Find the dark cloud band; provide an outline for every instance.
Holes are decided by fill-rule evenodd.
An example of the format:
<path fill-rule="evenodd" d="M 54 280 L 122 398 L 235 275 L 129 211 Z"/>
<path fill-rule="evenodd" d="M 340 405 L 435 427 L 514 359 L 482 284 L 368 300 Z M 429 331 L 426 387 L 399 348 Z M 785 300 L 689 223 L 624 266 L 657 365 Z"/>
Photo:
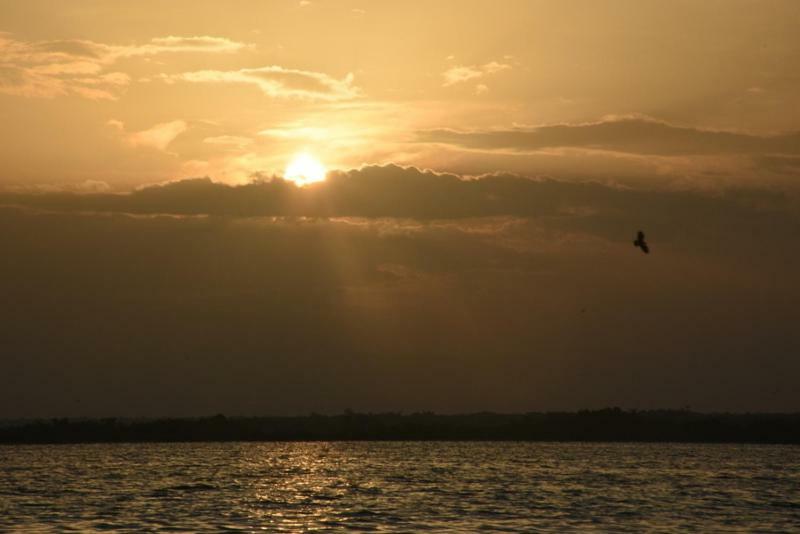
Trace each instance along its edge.
<path fill-rule="evenodd" d="M 800 154 L 800 133 L 767 136 L 675 126 L 662 122 L 636 118 L 572 125 L 556 125 L 522 129 L 481 131 L 461 131 L 441 129 L 418 132 L 418 139 L 423 142 L 448 144 L 471 149 L 530 151 L 554 148 L 576 148 L 615 151 L 635 154 L 668 156 L 730 154 L 776 154 L 795 155 Z"/>

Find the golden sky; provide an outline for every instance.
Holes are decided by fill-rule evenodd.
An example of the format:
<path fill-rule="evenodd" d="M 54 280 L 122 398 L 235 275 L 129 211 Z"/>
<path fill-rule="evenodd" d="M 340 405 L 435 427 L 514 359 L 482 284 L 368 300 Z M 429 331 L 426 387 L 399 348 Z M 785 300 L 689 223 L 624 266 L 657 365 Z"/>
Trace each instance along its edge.
<path fill-rule="evenodd" d="M 790 187 L 797 179 L 798 138 L 772 138 L 794 133 L 800 123 L 799 87 L 800 41 L 796 36 L 800 7 L 795 1 L 586 1 L 564 2 L 458 0 L 433 2 L 293 1 L 217 1 L 127 2 L 37 0 L 0 3 L 0 186 L 120 190 L 175 179 L 206 176 L 226 183 L 246 183 L 256 176 L 280 175 L 294 153 L 305 149 L 334 170 L 389 162 L 473 175 L 500 171 L 620 182 L 649 186 L 712 187 L 755 182 Z"/>

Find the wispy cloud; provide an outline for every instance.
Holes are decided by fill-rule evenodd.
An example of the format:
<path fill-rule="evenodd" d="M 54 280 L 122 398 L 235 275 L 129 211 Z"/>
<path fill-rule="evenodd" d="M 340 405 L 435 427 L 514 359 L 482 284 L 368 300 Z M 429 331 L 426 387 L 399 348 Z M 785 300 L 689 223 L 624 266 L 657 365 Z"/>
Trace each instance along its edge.
<path fill-rule="evenodd" d="M 193 36 L 189 37 L 169 36 L 160 38 L 153 38 L 148 44 L 129 46 L 116 46 L 110 47 L 113 55 L 120 57 L 151 56 L 166 53 L 234 53 L 253 46 L 221 37 L 205 36 Z"/>
<path fill-rule="evenodd" d="M 198 83 L 227 83 L 248 84 L 256 86 L 266 95 L 275 98 L 290 98 L 333 101 L 353 99 L 361 95 L 360 89 L 353 84 L 353 76 L 351 72 L 340 80 L 324 73 L 287 68 L 281 66 L 273 65 L 257 68 L 242 69 L 233 71 L 205 70 L 162 76 L 163 80 L 170 84 L 179 81 Z"/>
<path fill-rule="evenodd" d="M 422 141 L 450 144 L 473 149 L 531 151 L 552 148 L 574 148 L 621 152 L 645 155 L 680 156 L 687 155 L 742 154 L 800 154 L 800 134 L 796 132 L 767 136 L 728 131 L 709 130 L 675 125 L 641 116 L 612 117 L 595 122 L 574 124 L 559 124 L 501 130 L 463 131 L 441 129 L 421 132 L 420 136 Z"/>
<path fill-rule="evenodd" d="M 443 72 L 444 84 L 445 87 L 481 78 L 487 75 L 493 74 L 505 70 L 510 69 L 511 65 L 494 61 L 482 65 L 464 66 L 455 66 L 450 68 Z"/>
<path fill-rule="evenodd" d="M 163 151 L 180 135 L 188 129 L 188 124 L 182 120 L 176 120 L 157 124 L 150 128 L 145 130 L 130 133 L 126 133 L 124 123 L 118 120 L 111 119 L 107 123 L 107 125 L 119 131 L 123 136 L 124 141 L 129 145 L 133 147 L 145 147 Z"/>
<path fill-rule="evenodd" d="M 68 95 L 74 95 L 97 100 L 116 100 L 132 78 L 127 73 L 109 70 L 120 59 L 139 57 L 147 57 L 168 53 L 228 53 L 240 51 L 250 45 L 220 37 L 204 36 L 181 37 L 173 36 L 155 38 L 144 44 L 120 46 L 82 40 L 19 41 L 5 33 L 0 33 L 0 92 L 17 96 L 36 98 L 51 98 Z"/>

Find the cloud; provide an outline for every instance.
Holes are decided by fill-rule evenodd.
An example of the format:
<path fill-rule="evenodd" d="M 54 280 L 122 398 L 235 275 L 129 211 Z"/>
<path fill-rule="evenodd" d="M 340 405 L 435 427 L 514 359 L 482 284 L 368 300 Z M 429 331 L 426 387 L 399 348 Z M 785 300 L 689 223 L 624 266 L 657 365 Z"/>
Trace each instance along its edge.
<path fill-rule="evenodd" d="M 115 119 L 111 119 L 106 122 L 106 125 L 118 131 L 124 131 L 125 126 L 123 122 L 119 120 Z"/>
<path fill-rule="evenodd" d="M 62 193 L 66 192 L 77 193 L 103 193 L 111 191 L 111 187 L 106 181 L 87 179 L 82 182 L 55 184 L 37 184 L 13 187 L 10 190 L 20 193 Z"/>
<path fill-rule="evenodd" d="M 0 202 L 21 207 L 0 209 L 0 240 L 0 247 L 13 261 L 0 262 L 0 294 L 16 305 L 0 308 L 0 330 L 6 357 L 0 359 L 0 416 L 118 415 L 340 411 L 344 405 L 359 410 L 513 411 L 571 409 L 612 405 L 632 407 L 691 405 L 703 410 L 790 409 L 797 404 L 797 316 L 799 252 L 791 244 L 798 231 L 798 211 L 781 206 L 781 197 L 752 191 L 716 195 L 635 191 L 604 186 L 496 175 L 474 179 L 386 165 L 341 172 L 315 187 L 298 188 L 278 180 L 235 187 L 199 180 L 176 182 L 123 194 L 3 194 Z M 646 258 L 630 243 L 639 227 L 645 230 L 652 252 Z M 768 397 L 748 394 L 766 387 L 784 392 Z M 48 376 L 69 387 L 48 387 Z"/>
<path fill-rule="evenodd" d="M 579 183 L 505 175 L 487 175 L 476 179 L 389 165 L 330 172 L 327 181 L 301 188 L 280 179 L 230 186 L 203 179 L 184 180 L 145 188 L 124 194 L 40 194 L 7 193 L 0 195 L 0 203 L 57 211 L 245 217 L 351 217 L 373 220 L 388 218 L 424 221 L 508 217 L 549 221 L 563 231 L 567 229 L 605 239 L 628 241 L 631 233 L 642 227 L 655 234 L 661 244 L 668 242 L 674 246 L 701 249 L 710 246 L 718 249 L 724 243 L 732 249 L 761 249 L 760 256 L 782 254 L 781 240 L 791 240 L 794 232 L 800 231 L 800 219 L 795 203 L 779 194 L 756 190 L 747 190 L 713 194 L 696 192 L 642 191 L 591 183 Z M 726 229 L 724 236 L 716 235 L 721 227 Z"/>
<path fill-rule="evenodd" d="M 121 59 L 152 56 L 168 53 L 230 53 L 239 51 L 250 46 L 224 38 L 209 36 L 193 36 L 189 37 L 171 36 L 155 38 L 142 45 L 111 45 L 85 40 L 20 41 L 7 34 L 0 33 L 0 92 L 12 95 L 34 98 L 52 98 L 69 95 L 74 95 L 93 100 L 116 100 L 131 81 L 130 76 L 124 72 L 106 71 Z"/>
<path fill-rule="evenodd" d="M 275 98 L 290 98 L 331 101 L 349 100 L 360 96 L 361 92 L 359 88 L 353 85 L 353 76 L 351 72 L 340 80 L 323 73 L 293 69 L 274 65 L 257 68 L 250 68 L 231 71 L 206 70 L 161 76 L 168 83 L 179 81 L 197 83 L 230 83 L 255 85 L 266 95 Z"/>
<path fill-rule="evenodd" d="M 444 80 L 443 86 L 450 86 L 479 78 L 511 68 L 511 65 L 493 61 L 483 65 L 463 66 L 455 66 L 448 69 L 442 73 Z"/>
<path fill-rule="evenodd" d="M 105 99 L 112 100 L 117 98 L 120 90 L 129 83 L 129 78 L 121 73 L 110 73 L 113 75 L 93 76 L 86 76 L 91 71 L 81 63 L 66 63 L 57 65 L 22 67 L 11 64 L 0 65 L 0 92 L 11 95 L 33 98 L 51 98 L 72 94 L 95 100 Z"/>
<path fill-rule="evenodd" d="M 123 134 L 123 138 L 126 143 L 133 147 L 146 147 L 164 151 L 177 137 L 188 129 L 188 124 L 182 120 L 176 120 L 157 124 L 148 129 L 136 132 L 129 133 L 125 133 L 125 124 L 119 120 L 111 119 L 106 124 Z"/>
<path fill-rule="evenodd" d="M 233 53 L 252 47 L 253 45 L 235 41 L 226 38 L 209 36 L 192 36 L 188 37 L 174 36 L 168 36 L 159 38 L 154 38 L 144 45 L 122 46 L 114 46 L 110 47 L 112 57 L 123 57 L 150 56 L 167 53 Z"/>
<path fill-rule="evenodd" d="M 608 120 L 579 124 L 564 124 L 502 130 L 464 131 L 442 129 L 419 132 L 419 140 L 424 142 L 449 144 L 470 149 L 495 150 L 534 151 L 553 148 L 576 148 L 592 150 L 614 151 L 642 155 L 666 156 L 732 154 L 778 154 L 793 155 L 800 154 L 800 133 L 793 133 L 765 136 L 734 132 L 711 130 L 680 126 L 645 118 L 613 118 Z"/>

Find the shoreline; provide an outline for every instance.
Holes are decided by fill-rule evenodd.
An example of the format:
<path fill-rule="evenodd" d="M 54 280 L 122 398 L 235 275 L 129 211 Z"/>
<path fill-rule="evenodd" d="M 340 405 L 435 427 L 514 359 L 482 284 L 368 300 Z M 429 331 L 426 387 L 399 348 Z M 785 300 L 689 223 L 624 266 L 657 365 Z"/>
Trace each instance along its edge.
<path fill-rule="evenodd" d="M 208 417 L 160 418 L 61 418 L 0 421 L 0 444 L 151 443 L 202 442 L 326 442 L 369 441 L 478 442 L 482 441 L 638 443 L 800 444 L 800 413 L 782 414 L 761 413 L 739 414 L 707 414 L 678 410 L 628 411 L 613 408 L 593 411 L 512 414 L 483 413 L 456 415 L 440 415 L 429 413 L 398 414 L 394 413 L 372 414 L 350 412 L 338 415 L 277 416 L 254 417 L 217 415 Z"/>

